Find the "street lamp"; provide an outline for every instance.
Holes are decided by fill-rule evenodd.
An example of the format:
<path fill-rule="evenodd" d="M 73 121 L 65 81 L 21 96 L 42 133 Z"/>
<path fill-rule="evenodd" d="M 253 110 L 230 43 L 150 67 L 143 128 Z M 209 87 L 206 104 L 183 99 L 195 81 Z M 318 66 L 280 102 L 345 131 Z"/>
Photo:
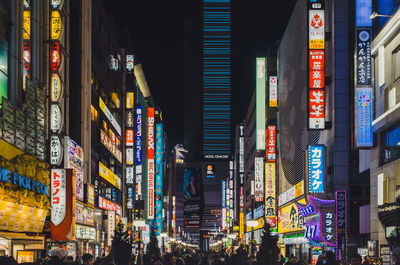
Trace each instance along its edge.
<path fill-rule="evenodd" d="M 370 18 L 371 19 L 373 19 L 377 17 L 393 17 L 390 15 L 384 15 L 378 14 L 378 13 L 374 11 L 371 15 Z"/>

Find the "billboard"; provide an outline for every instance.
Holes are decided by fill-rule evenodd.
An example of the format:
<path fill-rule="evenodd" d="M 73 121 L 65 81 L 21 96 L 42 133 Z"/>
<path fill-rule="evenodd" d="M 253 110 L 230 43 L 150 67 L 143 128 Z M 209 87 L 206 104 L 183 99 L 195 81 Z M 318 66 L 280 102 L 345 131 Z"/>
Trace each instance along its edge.
<path fill-rule="evenodd" d="M 157 124 L 156 125 L 156 234 L 159 235 L 162 231 L 162 206 L 163 200 L 162 202 L 163 194 L 163 124 L 159 123 Z"/>
<path fill-rule="evenodd" d="M 269 107 L 277 107 L 278 99 L 278 91 L 277 76 L 270 76 L 269 79 Z"/>
<path fill-rule="evenodd" d="M 147 149 L 148 155 L 148 191 L 148 195 L 147 204 L 148 202 L 147 215 L 148 219 L 154 219 L 155 212 L 154 211 L 154 175 L 155 171 L 154 158 L 155 150 L 154 145 L 155 141 L 154 132 L 154 121 L 155 123 L 154 114 L 154 107 L 149 107 L 148 110 L 148 151 Z"/>
<path fill-rule="evenodd" d="M 119 189 L 121 189 L 121 179 L 114 173 L 103 164 L 100 161 L 99 163 L 99 176 L 100 176 L 108 182 Z"/>
<path fill-rule="evenodd" d="M 265 71 L 266 63 L 265 58 L 256 58 L 256 150 L 265 150 L 265 116 L 266 102 L 265 87 Z"/>
<path fill-rule="evenodd" d="M 84 175 L 83 171 L 84 163 L 84 157 L 83 149 L 75 142 L 67 136 L 65 136 L 65 154 L 64 167 L 67 169 L 75 169 L 75 195 L 77 200 L 84 201 Z"/>
<path fill-rule="evenodd" d="M 311 193 L 324 193 L 324 187 L 325 165 L 325 148 L 321 144 L 317 146 L 309 146 L 308 151 L 308 170 L 309 192 Z"/>
<path fill-rule="evenodd" d="M 189 168 L 185 168 L 184 171 L 184 177 L 183 190 L 184 198 L 191 198 L 200 197 L 200 188 L 201 182 L 200 175 L 193 169 Z"/>
<path fill-rule="evenodd" d="M 265 219 L 271 226 L 272 227 L 276 227 L 276 168 L 275 163 L 265 163 Z"/>
<path fill-rule="evenodd" d="M 274 125 L 270 125 L 268 126 L 267 137 L 267 161 L 270 162 L 275 162 L 276 158 L 276 126 Z"/>
<path fill-rule="evenodd" d="M 103 100 L 99 96 L 99 107 L 103 112 L 107 118 L 113 126 L 116 131 L 120 136 L 121 134 L 121 128 L 120 126 L 114 117 L 111 112 L 105 104 Z"/>
<path fill-rule="evenodd" d="M 257 157 L 255 158 L 254 167 L 254 186 L 255 202 L 259 202 L 263 201 L 264 195 L 264 161 L 263 157 Z"/>
<path fill-rule="evenodd" d="M 285 233 L 303 231 L 305 227 L 304 226 L 304 217 L 299 213 L 298 205 L 294 202 L 278 210 L 278 233 Z M 305 199 L 302 199 L 298 202 L 304 204 L 306 203 Z"/>

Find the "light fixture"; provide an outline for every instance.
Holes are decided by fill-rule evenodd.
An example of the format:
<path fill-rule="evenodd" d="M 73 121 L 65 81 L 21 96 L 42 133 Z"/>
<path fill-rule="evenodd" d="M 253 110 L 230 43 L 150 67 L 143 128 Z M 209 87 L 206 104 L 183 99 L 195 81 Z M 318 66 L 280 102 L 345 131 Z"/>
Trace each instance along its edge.
<path fill-rule="evenodd" d="M 222 240 L 223 242 L 227 242 L 228 240 L 225 236 Z"/>
<path fill-rule="evenodd" d="M 254 227 L 258 226 L 258 220 L 247 220 L 246 223 L 247 226 L 250 227 Z"/>
<path fill-rule="evenodd" d="M 371 19 L 373 19 L 377 17 L 393 17 L 390 15 L 381 15 L 374 11 L 371 15 L 370 18 Z"/>
<path fill-rule="evenodd" d="M 137 219 L 133 220 L 132 224 L 137 227 L 141 227 L 145 226 L 145 220 L 141 219 Z"/>

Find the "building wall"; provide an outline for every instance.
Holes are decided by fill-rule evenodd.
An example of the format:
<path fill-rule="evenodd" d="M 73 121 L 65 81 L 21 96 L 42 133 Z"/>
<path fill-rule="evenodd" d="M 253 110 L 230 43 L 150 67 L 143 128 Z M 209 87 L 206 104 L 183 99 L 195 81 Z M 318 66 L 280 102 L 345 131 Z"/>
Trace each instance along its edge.
<path fill-rule="evenodd" d="M 397 147 L 392 145 L 387 148 L 385 144 L 390 142 L 386 141 L 387 133 L 396 128 L 400 125 L 399 107 L 395 105 L 400 102 L 399 97 L 398 81 L 400 76 L 396 74 L 396 62 L 400 58 L 395 56 L 400 47 L 400 37 L 397 33 L 400 27 L 395 25 L 400 17 L 400 13 L 398 10 L 393 16 L 375 37 L 371 46 L 374 62 L 374 76 L 375 80 L 374 87 L 374 111 L 373 131 L 375 135 L 375 146 L 371 149 L 370 162 L 370 176 L 371 188 L 370 196 L 371 202 L 370 207 L 371 223 L 371 240 L 379 240 L 379 244 L 387 244 L 388 242 L 385 236 L 385 224 L 378 217 L 378 199 L 378 193 L 381 193 L 383 197 L 383 204 L 395 202 L 400 194 L 398 187 L 399 182 L 400 159 L 396 154 Z M 378 191 L 378 174 L 383 174 L 382 190 Z M 384 72 L 384 84 L 381 83 L 380 73 Z M 378 63 L 384 57 L 383 61 L 383 69 L 381 68 L 382 64 Z M 395 89 L 394 97 L 389 91 Z M 392 29 L 395 34 L 388 34 Z M 380 47 L 385 49 L 380 51 Z"/>

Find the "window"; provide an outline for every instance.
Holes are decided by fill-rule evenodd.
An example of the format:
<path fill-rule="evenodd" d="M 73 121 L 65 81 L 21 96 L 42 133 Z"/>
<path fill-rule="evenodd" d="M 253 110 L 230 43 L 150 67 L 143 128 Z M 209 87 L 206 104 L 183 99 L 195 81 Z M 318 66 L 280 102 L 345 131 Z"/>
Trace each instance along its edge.
<path fill-rule="evenodd" d="M 396 86 L 393 86 L 388 88 L 387 97 L 387 106 L 386 110 L 388 110 L 392 108 L 396 105 Z"/>
<path fill-rule="evenodd" d="M 397 127 L 391 130 L 388 130 L 384 135 L 383 158 L 383 162 L 384 164 L 389 163 L 396 160 L 400 158 L 400 126 Z"/>
<path fill-rule="evenodd" d="M 393 51 L 392 55 L 393 73 L 393 80 L 396 80 L 400 78 L 400 46 Z"/>

